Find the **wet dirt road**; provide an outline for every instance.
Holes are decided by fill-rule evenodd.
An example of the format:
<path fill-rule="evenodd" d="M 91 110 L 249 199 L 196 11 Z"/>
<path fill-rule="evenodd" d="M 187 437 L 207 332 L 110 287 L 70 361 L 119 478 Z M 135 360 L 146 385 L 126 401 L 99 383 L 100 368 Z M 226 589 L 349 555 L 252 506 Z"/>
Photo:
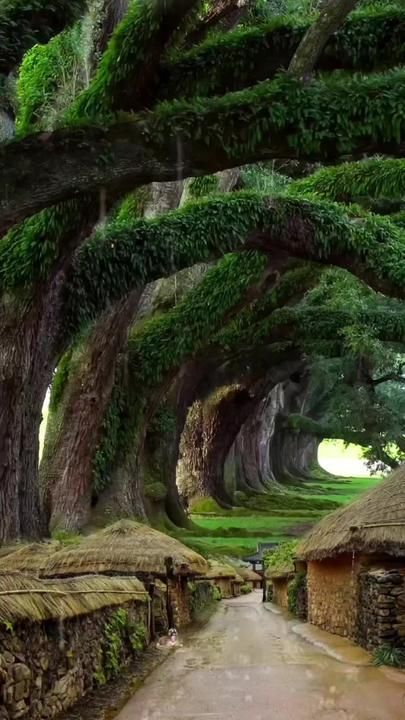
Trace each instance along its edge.
<path fill-rule="evenodd" d="M 345 649 L 341 657 L 338 641 L 336 658 L 294 632 L 297 622 L 265 609 L 261 602 L 261 591 L 244 597 L 222 602 L 219 610 L 204 628 L 186 637 L 183 647 L 178 648 L 165 663 L 156 669 L 118 715 L 118 720 L 405 720 L 405 673 L 375 668 L 368 664 L 368 657 L 361 651 Z"/>

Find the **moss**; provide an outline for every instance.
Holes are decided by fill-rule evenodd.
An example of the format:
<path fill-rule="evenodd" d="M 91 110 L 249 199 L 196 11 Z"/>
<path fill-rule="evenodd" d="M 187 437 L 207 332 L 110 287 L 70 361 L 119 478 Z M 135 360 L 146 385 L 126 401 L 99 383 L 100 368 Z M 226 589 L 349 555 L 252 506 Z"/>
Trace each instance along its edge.
<path fill-rule="evenodd" d="M 165 485 L 161 482 L 154 482 L 150 483 L 145 483 L 145 496 L 151 500 L 155 502 L 159 502 L 165 499 L 167 495 L 167 489 Z"/>
<path fill-rule="evenodd" d="M 79 22 L 75 27 L 69 29 L 53 38 L 47 45 L 36 45 L 26 54 L 20 67 L 17 85 L 18 111 L 16 122 L 17 131 L 20 136 L 36 129 L 51 129 L 57 117 L 72 101 L 77 91 L 83 87 L 85 81 L 83 47 L 83 35 L 82 26 Z"/>
<path fill-rule="evenodd" d="M 374 158 L 360 162 L 346 163 L 336 167 L 321 169 L 305 179 L 297 181 L 291 184 L 289 189 L 292 194 L 304 195 L 308 193 L 330 200 L 336 200 L 348 202 L 364 197 L 376 199 L 388 198 L 402 200 L 405 196 L 405 160 L 399 159 Z"/>
<path fill-rule="evenodd" d="M 252 85 L 255 80 L 263 80 L 270 77 L 281 67 L 286 67 L 309 25 L 308 19 L 300 19 L 296 13 L 287 17 L 274 17 L 269 22 L 253 27 L 237 29 L 231 33 L 214 36 L 186 53 L 178 51 L 177 56 L 163 70 L 161 93 L 164 97 L 187 97 L 220 94 Z M 344 69 L 354 71 L 370 71 L 384 67 L 399 65 L 404 61 L 404 40 L 405 16 L 402 9 L 388 4 L 384 7 L 364 9 L 351 15 L 340 30 L 331 37 L 320 59 L 319 69 Z"/>
<path fill-rule="evenodd" d="M 208 196 L 218 191 L 218 177 L 214 175 L 205 176 L 194 178 L 189 182 L 188 191 L 191 198 L 196 199 Z"/>

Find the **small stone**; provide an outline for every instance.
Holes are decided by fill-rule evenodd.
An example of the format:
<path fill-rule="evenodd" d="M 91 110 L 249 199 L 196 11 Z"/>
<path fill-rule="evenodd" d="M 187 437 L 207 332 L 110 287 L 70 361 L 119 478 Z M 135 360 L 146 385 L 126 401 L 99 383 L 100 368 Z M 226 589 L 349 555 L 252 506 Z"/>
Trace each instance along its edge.
<path fill-rule="evenodd" d="M 40 658 L 40 666 L 44 672 L 48 670 L 49 668 L 49 659 L 47 656 L 43 655 Z"/>
<path fill-rule="evenodd" d="M 18 663 L 13 666 L 13 675 L 16 682 L 27 680 L 31 679 L 31 675 L 32 675 L 31 671 L 28 666 L 22 663 Z"/>
<path fill-rule="evenodd" d="M 5 650 L 3 653 L 3 658 L 5 662 L 7 665 L 11 664 L 15 662 L 15 657 L 9 651 Z"/>
<path fill-rule="evenodd" d="M 26 715 L 29 710 L 24 700 L 21 700 L 20 702 L 14 703 L 11 709 L 10 715 L 11 715 L 12 720 L 17 720 L 17 719 Z"/>
<path fill-rule="evenodd" d="M 14 700 L 17 702 L 24 699 L 28 696 L 29 692 L 29 688 L 28 684 L 24 681 L 19 681 L 14 687 Z"/>

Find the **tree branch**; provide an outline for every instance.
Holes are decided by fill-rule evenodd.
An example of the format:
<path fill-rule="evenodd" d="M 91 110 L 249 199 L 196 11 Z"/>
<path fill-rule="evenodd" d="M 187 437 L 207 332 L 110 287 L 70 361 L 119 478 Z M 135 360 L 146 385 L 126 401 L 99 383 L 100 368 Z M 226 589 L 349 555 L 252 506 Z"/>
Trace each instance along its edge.
<path fill-rule="evenodd" d="M 297 77 L 302 78 L 309 75 L 313 71 L 324 48 L 331 35 L 341 26 L 350 12 L 354 9 L 357 4 L 358 0 L 330 0 L 321 11 L 319 17 L 311 26 L 305 35 L 294 55 L 289 67 L 289 73 Z"/>
<path fill-rule="evenodd" d="M 184 97 L 221 95 L 225 93 L 250 87 L 258 82 L 272 78 L 280 69 L 287 69 L 308 27 L 292 18 L 276 18 L 272 22 L 212 39 L 182 54 L 172 62 L 166 62 L 161 66 L 158 96 L 162 99 Z M 343 27 L 331 36 L 317 61 L 316 68 L 321 71 L 330 71 L 338 69 L 367 72 L 402 65 L 405 61 L 405 12 L 398 9 L 381 9 L 378 13 L 363 10 L 352 15 L 347 19 Z M 357 43 L 351 42 L 354 36 Z"/>
<path fill-rule="evenodd" d="M 0 232 L 43 208 L 92 190 L 126 190 L 155 181 L 165 181 L 211 173 L 262 159 L 295 158 L 335 162 L 345 156 L 360 157 L 364 154 L 390 153 L 399 157 L 405 156 L 405 127 L 399 128 L 398 122 L 405 100 L 405 85 L 402 73 L 398 71 L 368 79 L 360 78 L 339 80 L 332 84 L 318 81 L 303 85 L 299 81 L 283 76 L 271 83 L 264 83 L 248 91 L 220 98 L 158 107 L 154 113 L 136 116 L 133 121 L 104 128 L 80 127 L 31 136 L 3 147 L 0 152 Z M 315 131 L 314 117 L 318 118 Z M 356 104 L 351 100 L 357 94 Z"/>

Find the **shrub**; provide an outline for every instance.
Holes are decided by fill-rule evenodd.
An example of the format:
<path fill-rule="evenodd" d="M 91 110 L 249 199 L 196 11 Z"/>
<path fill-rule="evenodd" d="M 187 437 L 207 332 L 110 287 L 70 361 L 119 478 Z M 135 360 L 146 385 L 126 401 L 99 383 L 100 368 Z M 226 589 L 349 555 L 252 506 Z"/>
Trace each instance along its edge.
<path fill-rule="evenodd" d="M 289 584 L 288 589 L 288 610 L 293 614 L 299 617 L 305 618 L 307 613 L 306 611 L 307 607 L 306 597 L 307 587 L 307 583 L 306 574 L 300 571 Z"/>
<path fill-rule="evenodd" d="M 279 545 L 274 552 L 266 554 L 264 561 L 266 568 L 279 569 L 286 568 L 294 565 L 294 560 L 298 543 L 295 539 L 290 541 L 286 542 Z"/>
<path fill-rule="evenodd" d="M 253 590 L 249 584 L 245 584 L 241 586 L 240 590 L 242 595 L 248 594 Z"/>
<path fill-rule="evenodd" d="M 399 668 L 405 668 L 405 648 L 401 647 L 392 646 L 388 644 L 384 644 L 375 650 L 373 656 L 373 664 L 376 666 L 389 666 Z"/>

